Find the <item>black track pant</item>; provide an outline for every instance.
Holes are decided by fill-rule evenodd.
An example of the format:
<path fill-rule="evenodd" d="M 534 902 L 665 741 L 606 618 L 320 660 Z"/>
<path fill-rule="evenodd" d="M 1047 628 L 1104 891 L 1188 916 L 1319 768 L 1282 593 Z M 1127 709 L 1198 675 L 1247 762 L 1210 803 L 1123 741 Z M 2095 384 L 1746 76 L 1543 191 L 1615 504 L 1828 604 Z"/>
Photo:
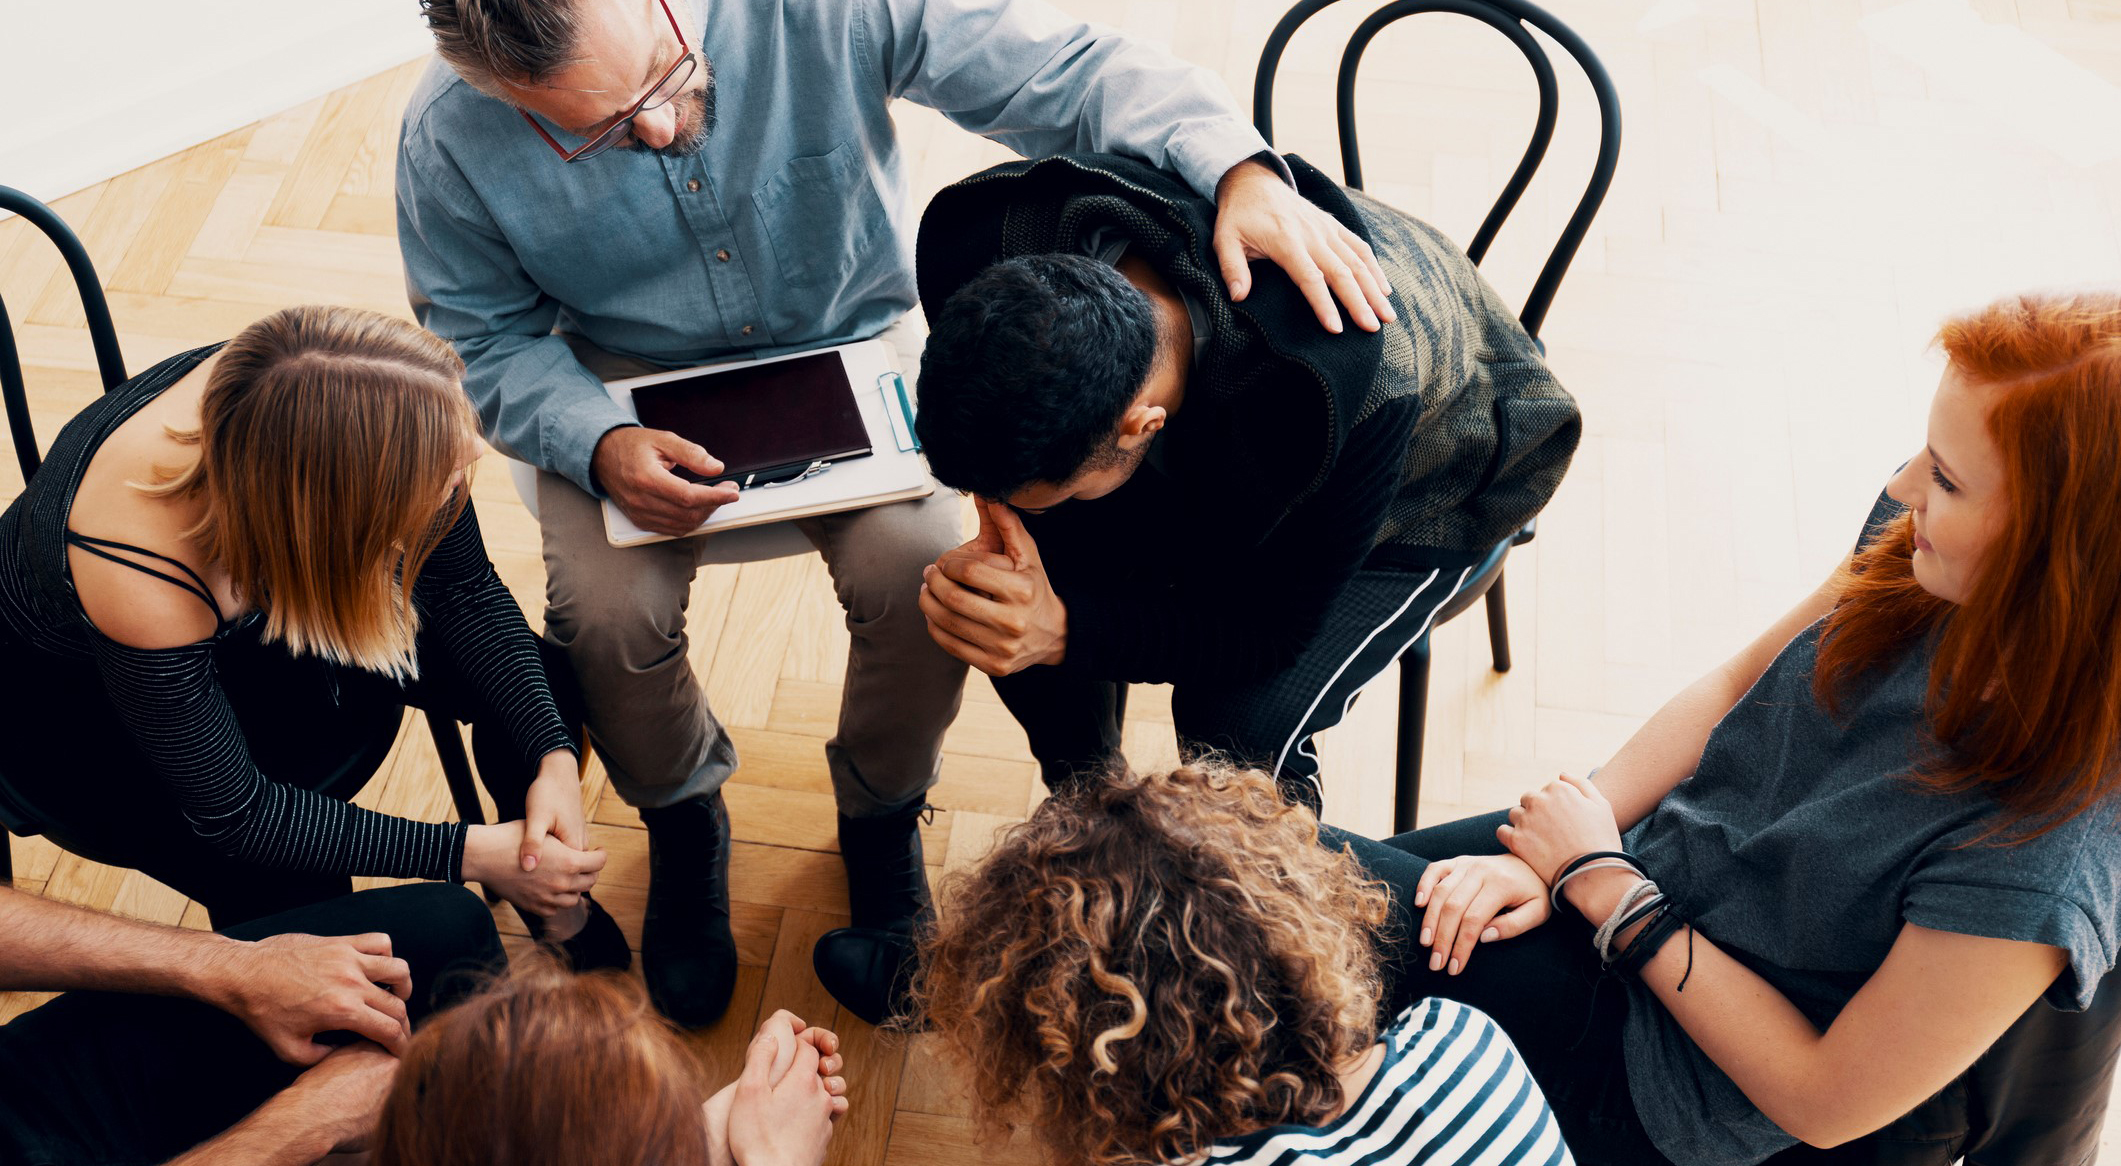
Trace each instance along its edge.
<path fill-rule="evenodd" d="M 1172 713 L 1181 748 L 1188 757 L 1210 749 L 1276 775 L 1285 795 L 1318 810 L 1322 803 L 1320 768 L 1311 738 L 1341 721 L 1360 690 L 1394 663 L 1430 626 L 1435 612 L 1450 600 L 1471 574 L 1469 567 L 1360 571 L 1338 597 L 1324 625 L 1293 666 L 1273 675 L 1250 681 L 1185 680 L 1173 686 Z M 1072 775 L 1100 770 L 1119 757 L 1126 686 L 1049 667 L 1034 667 L 993 681 L 997 693 L 1023 727 L 1049 787 Z"/>

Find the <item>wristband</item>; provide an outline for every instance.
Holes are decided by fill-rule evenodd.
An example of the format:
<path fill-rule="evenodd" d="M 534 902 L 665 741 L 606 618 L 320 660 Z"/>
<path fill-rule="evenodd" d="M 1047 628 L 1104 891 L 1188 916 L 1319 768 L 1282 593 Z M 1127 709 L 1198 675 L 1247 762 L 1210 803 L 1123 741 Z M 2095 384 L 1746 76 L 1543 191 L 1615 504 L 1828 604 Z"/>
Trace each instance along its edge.
<path fill-rule="evenodd" d="M 1629 978 L 1638 978 L 1641 970 L 1657 952 L 1686 923 L 1675 910 L 1667 909 L 1657 916 L 1611 966 L 1616 974 Z"/>
<path fill-rule="evenodd" d="M 1646 878 L 1640 868 L 1631 863 L 1613 859 L 1602 859 L 1578 866 L 1556 880 L 1549 892 L 1550 906 L 1556 913 L 1560 913 L 1562 891 L 1567 882 L 1586 873 L 1603 869 L 1622 869 L 1631 871 L 1641 878 Z"/>
<path fill-rule="evenodd" d="M 1559 914 L 1562 887 L 1571 879 L 1590 870 L 1627 868 L 1647 880 L 1650 876 L 1633 857 L 1622 852 L 1610 851 L 1594 851 L 1576 857 L 1564 865 L 1557 874 L 1549 889 L 1550 907 Z"/>
<path fill-rule="evenodd" d="M 1577 856 L 1564 865 L 1557 874 L 1555 879 L 1557 883 L 1587 864 L 1595 860 L 1617 860 L 1633 867 L 1645 877 L 1649 877 L 1635 857 L 1622 851 L 1592 851 Z"/>
<path fill-rule="evenodd" d="M 1615 941 L 1637 923 L 1648 918 L 1658 909 L 1668 903 L 1669 899 L 1660 892 L 1639 906 L 1622 920 L 1614 929 Z"/>

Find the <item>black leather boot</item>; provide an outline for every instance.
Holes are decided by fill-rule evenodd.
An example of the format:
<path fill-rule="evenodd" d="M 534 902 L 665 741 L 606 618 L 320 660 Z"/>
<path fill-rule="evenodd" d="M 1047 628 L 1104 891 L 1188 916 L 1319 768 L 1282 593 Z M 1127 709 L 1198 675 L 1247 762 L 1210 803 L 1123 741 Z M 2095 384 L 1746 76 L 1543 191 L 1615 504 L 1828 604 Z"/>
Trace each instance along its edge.
<path fill-rule="evenodd" d="M 738 956 L 731 928 L 728 877 L 730 827 L 722 796 L 718 792 L 665 807 L 639 811 L 650 838 L 650 886 L 642 938 L 644 975 L 652 1000 L 664 1015 L 683 1028 L 700 1028 L 711 1024 L 725 1012 L 734 991 Z"/>
<path fill-rule="evenodd" d="M 923 814 L 933 810 L 918 800 L 900 810 L 872 818 L 839 817 L 839 840 L 848 878 L 852 927 L 827 932 L 813 949 L 813 967 L 821 983 L 845 1007 L 873 1025 L 906 1013 L 918 935 L 933 923 L 934 913 L 926 878 L 919 827 Z"/>

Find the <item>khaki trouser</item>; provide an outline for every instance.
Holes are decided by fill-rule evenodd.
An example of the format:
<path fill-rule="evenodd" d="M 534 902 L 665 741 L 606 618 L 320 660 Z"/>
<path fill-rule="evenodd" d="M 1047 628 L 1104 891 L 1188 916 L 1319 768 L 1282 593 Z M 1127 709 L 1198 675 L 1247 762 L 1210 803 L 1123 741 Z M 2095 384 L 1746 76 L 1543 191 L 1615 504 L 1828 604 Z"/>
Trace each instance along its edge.
<path fill-rule="evenodd" d="M 617 792 L 635 807 L 660 807 L 714 792 L 738 765 L 737 755 L 689 664 L 685 613 L 693 579 L 713 540 L 750 536 L 764 544 L 777 533 L 771 527 L 620 548 L 607 542 L 600 502 L 560 475 L 540 473 L 537 492 L 547 577 L 546 637 L 569 656 L 584 698 L 589 734 Z M 874 816 L 899 808 L 926 791 L 937 778 L 942 736 L 960 706 L 965 667 L 932 642 L 917 604 L 922 568 L 962 541 L 963 500 L 940 487 L 928 498 L 789 522 L 824 557 L 852 637 L 838 730 L 825 747 L 840 813 L 852 817 Z M 586 367 L 606 381 L 661 370 L 569 338 Z M 895 327 L 883 335 L 899 348 L 910 383 L 918 366 L 918 349 Z M 744 635 L 752 629 L 732 627 L 724 635 Z"/>

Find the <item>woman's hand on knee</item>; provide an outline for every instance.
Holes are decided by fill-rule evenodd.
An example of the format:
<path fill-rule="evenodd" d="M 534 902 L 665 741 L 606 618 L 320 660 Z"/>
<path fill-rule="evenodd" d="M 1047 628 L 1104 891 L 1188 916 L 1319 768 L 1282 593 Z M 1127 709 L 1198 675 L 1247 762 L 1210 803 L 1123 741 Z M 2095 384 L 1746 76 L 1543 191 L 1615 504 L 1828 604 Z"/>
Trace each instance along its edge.
<path fill-rule="evenodd" d="M 609 856 L 601 849 L 579 850 L 564 843 L 557 835 L 547 834 L 536 851 L 537 860 L 530 870 L 523 869 L 524 821 L 470 827 L 462 866 L 465 881 L 477 881 L 489 887 L 517 907 L 546 918 L 580 904 L 582 894 L 592 889 Z"/>
<path fill-rule="evenodd" d="M 1526 862 L 1511 855 L 1476 855 L 1431 862 L 1416 885 L 1413 905 L 1424 910 L 1417 945 L 1429 951 L 1428 968 L 1454 975 L 1465 969 L 1477 944 L 1517 937 L 1546 921 L 1550 913 L 1545 884 Z"/>

